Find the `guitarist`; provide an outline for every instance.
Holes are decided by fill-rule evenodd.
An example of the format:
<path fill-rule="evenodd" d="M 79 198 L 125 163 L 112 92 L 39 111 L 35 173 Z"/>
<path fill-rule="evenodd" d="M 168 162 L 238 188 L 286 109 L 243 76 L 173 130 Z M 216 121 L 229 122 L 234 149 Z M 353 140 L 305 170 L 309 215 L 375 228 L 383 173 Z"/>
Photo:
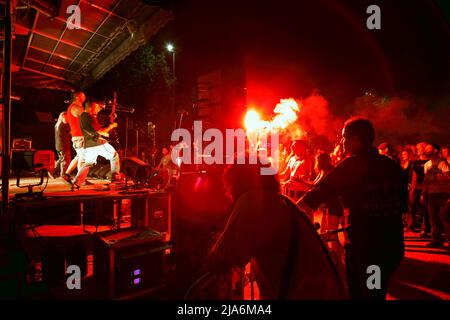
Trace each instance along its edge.
<path fill-rule="evenodd" d="M 75 178 L 72 185 L 72 190 L 78 190 L 85 180 L 91 168 L 96 162 L 98 156 L 101 156 L 110 161 L 112 174 L 111 181 L 116 182 L 121 180 L 120 169 L 120 162 L 118 153 L 106 140 L 110 131 L 118 125 L 114 122 L 107 127 L 102 127 L 97 120 L 97 114 L 101 111 L 103 107 L 101 103 L 97 101 L 90 101 L 85 103 L 85 111 L 80 116 L 80 126 L 84 137 L 85 159 L 85 163 Z"/>

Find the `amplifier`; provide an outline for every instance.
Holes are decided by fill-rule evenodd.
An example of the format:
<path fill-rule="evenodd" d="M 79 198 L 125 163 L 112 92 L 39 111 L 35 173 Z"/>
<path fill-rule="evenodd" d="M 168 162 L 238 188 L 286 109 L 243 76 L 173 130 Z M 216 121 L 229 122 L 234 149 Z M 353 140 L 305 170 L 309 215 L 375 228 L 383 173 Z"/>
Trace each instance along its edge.
<path fill-rule="evenodd" d="M 12 144 L 12 149 L 27 150 L 31 149 L 32 147 L 32 140 L 29 138 L 19 138 L 17 139 L 13 139 Z"/>
<path fill-rule="evenodd" d="M 14 173 L 18 171 L 26 171 L 30 172 L 35 170 L 33 170 L 34 164 L 34 150 L 24 151 L 17 151 L 13 150 L 12 153 L 12 159 L 11 164 L 12 170 Z"/>
<path fill-rule="evenodd" d="M 119 299 L 124 299 L 136 297 L 160 289 L 164 284 L 165 258 L 165 250 L 171 247 L 164 240 L 162 234 L 151 229 L 137 228 L 132 228 L 119 231 L 113 231 L 97 234 L 94 239 L 94 277 L 98 286 L 105 292 L 108 298 Z"/>

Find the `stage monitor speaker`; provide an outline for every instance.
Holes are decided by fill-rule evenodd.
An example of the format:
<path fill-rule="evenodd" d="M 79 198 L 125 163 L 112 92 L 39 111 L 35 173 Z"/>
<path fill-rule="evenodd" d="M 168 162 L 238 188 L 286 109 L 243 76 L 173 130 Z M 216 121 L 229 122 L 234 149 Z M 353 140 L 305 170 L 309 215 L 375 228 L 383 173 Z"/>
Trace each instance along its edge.
<path fill-rule="evenodd" d="M 152 171 L 152 167 L 150 165 L 135 157 L 127 157 L 122 159 L 121 170 L 128 178 L 130 178 L 138 184 L 147 182 L 147 181 L 150 176 Z"/>
<path fill-rule="evenodd" d="M 167 169 L 153 169 L 148 179 L 148 184 L 150 188 L 158 190 L 164 189 L 169 186 L 170 179 L 169 174 L 169 170 Z"/>
<path fill-rule="evenodd" d="M 99 287 L 102 288 L 109 298 L 132 298 L 154 290 L 159 288 L 164 284 L 165 254 L 166 249 L 170 248 L 163 239 L 163 234 L 150 229 L 127 229 L 120 231 L 113 231 L 95 235 L 94 243 L 94 277 Z"/>

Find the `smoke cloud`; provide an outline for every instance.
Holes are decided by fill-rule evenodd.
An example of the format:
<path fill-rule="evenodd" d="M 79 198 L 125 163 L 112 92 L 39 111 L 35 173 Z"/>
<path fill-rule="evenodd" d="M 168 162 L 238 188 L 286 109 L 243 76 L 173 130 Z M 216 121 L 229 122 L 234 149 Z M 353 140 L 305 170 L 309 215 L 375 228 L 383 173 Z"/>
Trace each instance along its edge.
<path fill-rule="evenodd" d="M 428 111 L 425 105 L 422 105 L 410 97 L 380 97 L 373 94 L 368 94 L 355 100 L 354 110 L 354 114 L 366 117 L 371 120 L 376 130 L 377 136 L 377 142 L 385 141 L 394 144 L 415 144 L 423 140 L 433 142 L 441 133 L 439 122 L 440 113 L 436 112 L 432 113 Z"/>

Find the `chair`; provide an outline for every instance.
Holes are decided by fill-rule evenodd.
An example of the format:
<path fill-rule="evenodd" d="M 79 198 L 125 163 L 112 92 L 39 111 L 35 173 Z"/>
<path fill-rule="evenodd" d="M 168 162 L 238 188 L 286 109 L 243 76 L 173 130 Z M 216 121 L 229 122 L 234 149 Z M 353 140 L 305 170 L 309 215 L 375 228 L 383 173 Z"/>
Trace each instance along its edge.
<path fill-rule="evenodd" d="M 15 161 L 15 169 L 17 178 L 16 183 L 17 188 L 27 188 L 29 192 L 23 193 L 19 193 L 15 195 L 15 199 L 26 197 L 35 197 L 39 198 L 43 197 L 43 190 L 39 192 L 33 192 L 33 187 L 35 187 L 43 185 L 45 177 L 48 177 L 49 172 L 53 172 L 54 168 L 55 160 L 55 155 L 53 151 L 47 150 L 39 150 L 33 152 L 31 159 L 26 159 L 26 155 L 17 154 Z M 21 185 L 21 173 L 26 172 L 33 175 L 39 174 L 40 179 L 38 183 Z"/>

